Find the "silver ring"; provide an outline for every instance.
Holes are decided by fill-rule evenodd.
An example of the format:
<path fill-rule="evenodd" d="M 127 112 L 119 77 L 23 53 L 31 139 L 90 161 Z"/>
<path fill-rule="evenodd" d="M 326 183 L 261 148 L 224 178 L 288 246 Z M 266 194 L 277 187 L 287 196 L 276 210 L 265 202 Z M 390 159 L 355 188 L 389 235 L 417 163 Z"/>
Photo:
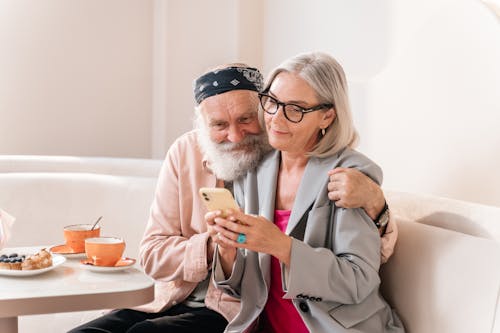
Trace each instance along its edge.
<path fill-rule="evenodd" d="M 242 233 L 238 234 L 238 236 L 236 242 L 240 244 L 242 244 L 246 243 L 246 235 Z"/>

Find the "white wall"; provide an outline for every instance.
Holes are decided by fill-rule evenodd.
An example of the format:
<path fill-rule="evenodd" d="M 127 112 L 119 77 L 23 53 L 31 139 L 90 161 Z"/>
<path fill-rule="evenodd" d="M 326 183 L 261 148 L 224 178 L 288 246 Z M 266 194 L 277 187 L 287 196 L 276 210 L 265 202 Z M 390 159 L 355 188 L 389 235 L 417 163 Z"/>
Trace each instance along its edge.
<path fill-rule="evenodd" d="M 227 0 L 200 1 L 187 0 L 1 0 L 0 8 L 0 154 L 23 154 L 149 157 L 162 158 L 174 139 L 192 127 L 193 104 L 192 83 L 194 78 L 209 68 L 224 62 L 247 62 L 257 66 L 261 65 L 261 10 L 263 1 Z"/>
<path fill-rule="evenodd" d="M 145 157 L 150 155 L 151 146 L 152 30 L 152 2 L 141 0 L 130 1 L 114 0 L 43 0 L 1 0 L 0 8 L 0 154 L 91 155 Z"/>
<path fill-rule="evenodd" d="M 165 137 L 159 141 L 153 154 L 157 158 L 162 157 L 175 138 L 192 128 L 192 121 L 194 102 L 192 89 L 193 80 L 208 69 L 222 63 L 237 62 L 246 62 L 260 66 L 260 19 L 258 10 L 261 4 L 261 0 L 251 3 L 240 0 L 236 1 L 232 0 L 199 1 L 195 0 L 169 0 L 165 9 L 166 24 L 156 27 L 158 33 L 164 36 L 164 39 L 156 41 L 166 49 L 165 70 L 165 90 L 158 92 L 165 103 L 157 109 L 154 113 L 166 112 L 162 123 L 154 124 L 159 133 L 163 133 Z M 256 29 L 250 29 L 252 20 L 255 25 Z"/>
<path fill-rule="evenodd" d="M 463 0 L 437 1 L 433 0 L 413 8 L 399 4 L 394 7 L 391 40 L 392 49 L 390 63 L 383 71 L 369 82 L 369 95 L 367 99 L 367 133 L 366 150 L 380 162 L 386 173 L 386 187 L 411 191 L 431 193 L 500 206 L 500 152 L 500 21 L 490 10 L 479 1 Z"/>
<path fill-rule="evenodd" d="M 389 0 L 372 1 L 368 0 L 314 0 L 310 1 L 296 0 L 274 0 L 266 3 L 264 11 L 263 69 L 267 73 L 285 59 L 301 52 L 315 51 L 322 51 L 327 52 L 334 56 L 343 66 L 349 81 L 352 107 L 357 128 L 363 134 L 367 131 L 366 124 L 363 120 L 366 116 L 367 88 L 366 82 L 383 70 L 390 58 L 390 24 L 393 1 Z M 364 142 L 364 134 L 360 139 Z"/>
<path fill-rule="evenodd" d="M 0 7 L 0 154 L 57 154 L 161 158 L 174 139 L 191 128 L 193 109 L 192 80 L 208 68 L 220 63 L 241 61 L 262 67 L 264 74 L 288 57 L 307 50 L 321 50 L 331 53 L 342 63 L 348 76 L 355 120 L 361 135 L 360 149 L 380 164 L 385 172 L 385 187 L 395 190 L 430 193 L 500 206 L 500 156 L 497 152 L 500 141 L 500 108 L 498 94 L 500 75 L 500 42 L 499 19 L 480 0 L 309 0 L 217 0 L 207 1 L 185 0 L 73 0 L 2 0 Z"/>
<path fill-rule="evenodd" d="M 343 64 L 349 80 L 352 104 L 356 123 L 361 135 L 360 149 L 383 167 L 385 175 L 385 188 L 403 191 L 428 193 L 500 206 L 500 155 L 498 151 L 500 140 L 500 100 L 499 96 L 500 78 L 500 31 L 499 18 L 480 1 L 470 0 L 427 0 L 371 1 L 367 0 L 341 1 L 320 0 L 310 1 L 296 1 L 277 0 L 266 3 L 263 66 L 268 70 L 285 58 L 302 51 L 323 50 L 333 55 Z"/>

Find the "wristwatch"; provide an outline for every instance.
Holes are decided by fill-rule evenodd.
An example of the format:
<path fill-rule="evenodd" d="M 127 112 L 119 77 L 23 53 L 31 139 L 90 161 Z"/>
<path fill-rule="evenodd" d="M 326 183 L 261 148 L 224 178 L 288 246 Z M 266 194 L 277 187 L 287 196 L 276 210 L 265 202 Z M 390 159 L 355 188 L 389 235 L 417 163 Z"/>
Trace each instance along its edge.
<path fill-rule="evenodd" d="M 387 202 L 386 201 L 382 210 L 377 217 L 374 222 L 379 231 L 380 235 L 384 234 L 388 224 L 390 216 L 389 212 L 389 208 L 387 204 Z"/>

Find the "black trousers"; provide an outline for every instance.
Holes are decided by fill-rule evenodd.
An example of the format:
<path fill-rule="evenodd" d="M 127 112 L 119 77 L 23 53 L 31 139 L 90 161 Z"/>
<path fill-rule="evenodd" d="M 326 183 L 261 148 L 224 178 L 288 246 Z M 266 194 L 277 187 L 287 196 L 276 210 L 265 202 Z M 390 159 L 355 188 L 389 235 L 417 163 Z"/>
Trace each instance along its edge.
<path fill-rule="evenodd" d="M 159 313 L 147 313 L 129 309 L 123 309 L 115 310 L 105 315 L 71 330 L 69 333 L 154 333 L 158 332 L 165 333 L 176 333 L 223 332 L 228 323 L 226 319 L 218 313 L 205 307 L 195 308 L 180 304 L 169 309 Z"/>

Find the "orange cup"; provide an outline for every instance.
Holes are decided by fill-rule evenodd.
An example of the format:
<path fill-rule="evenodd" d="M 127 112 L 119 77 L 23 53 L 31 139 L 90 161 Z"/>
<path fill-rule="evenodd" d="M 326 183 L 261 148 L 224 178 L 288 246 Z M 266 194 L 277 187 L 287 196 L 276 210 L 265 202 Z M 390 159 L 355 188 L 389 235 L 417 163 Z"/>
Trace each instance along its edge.
<path fill-rule="evenodd" d="M 85 252 L 88 259 L 92 261 L 93 265 L 100 266 L 114 266 L 122 257 L 123 253 L 125 249 L 125 243 L 123 239 L 114 237 L 95 237 L 93 238 L 87 238 L 85 241 Z"/>
<path fill-rule="evenodd" d="M 77 224 L 75 225 L 64 226 L 64 235 L 65 241 L 67 246 L 72 249 L 74 253 L 83 253 L 85 250 L 85 238 L 98 237 L 100 236 L 100 226 L 97 225 L 92 231 L 92 224 Z"/>

